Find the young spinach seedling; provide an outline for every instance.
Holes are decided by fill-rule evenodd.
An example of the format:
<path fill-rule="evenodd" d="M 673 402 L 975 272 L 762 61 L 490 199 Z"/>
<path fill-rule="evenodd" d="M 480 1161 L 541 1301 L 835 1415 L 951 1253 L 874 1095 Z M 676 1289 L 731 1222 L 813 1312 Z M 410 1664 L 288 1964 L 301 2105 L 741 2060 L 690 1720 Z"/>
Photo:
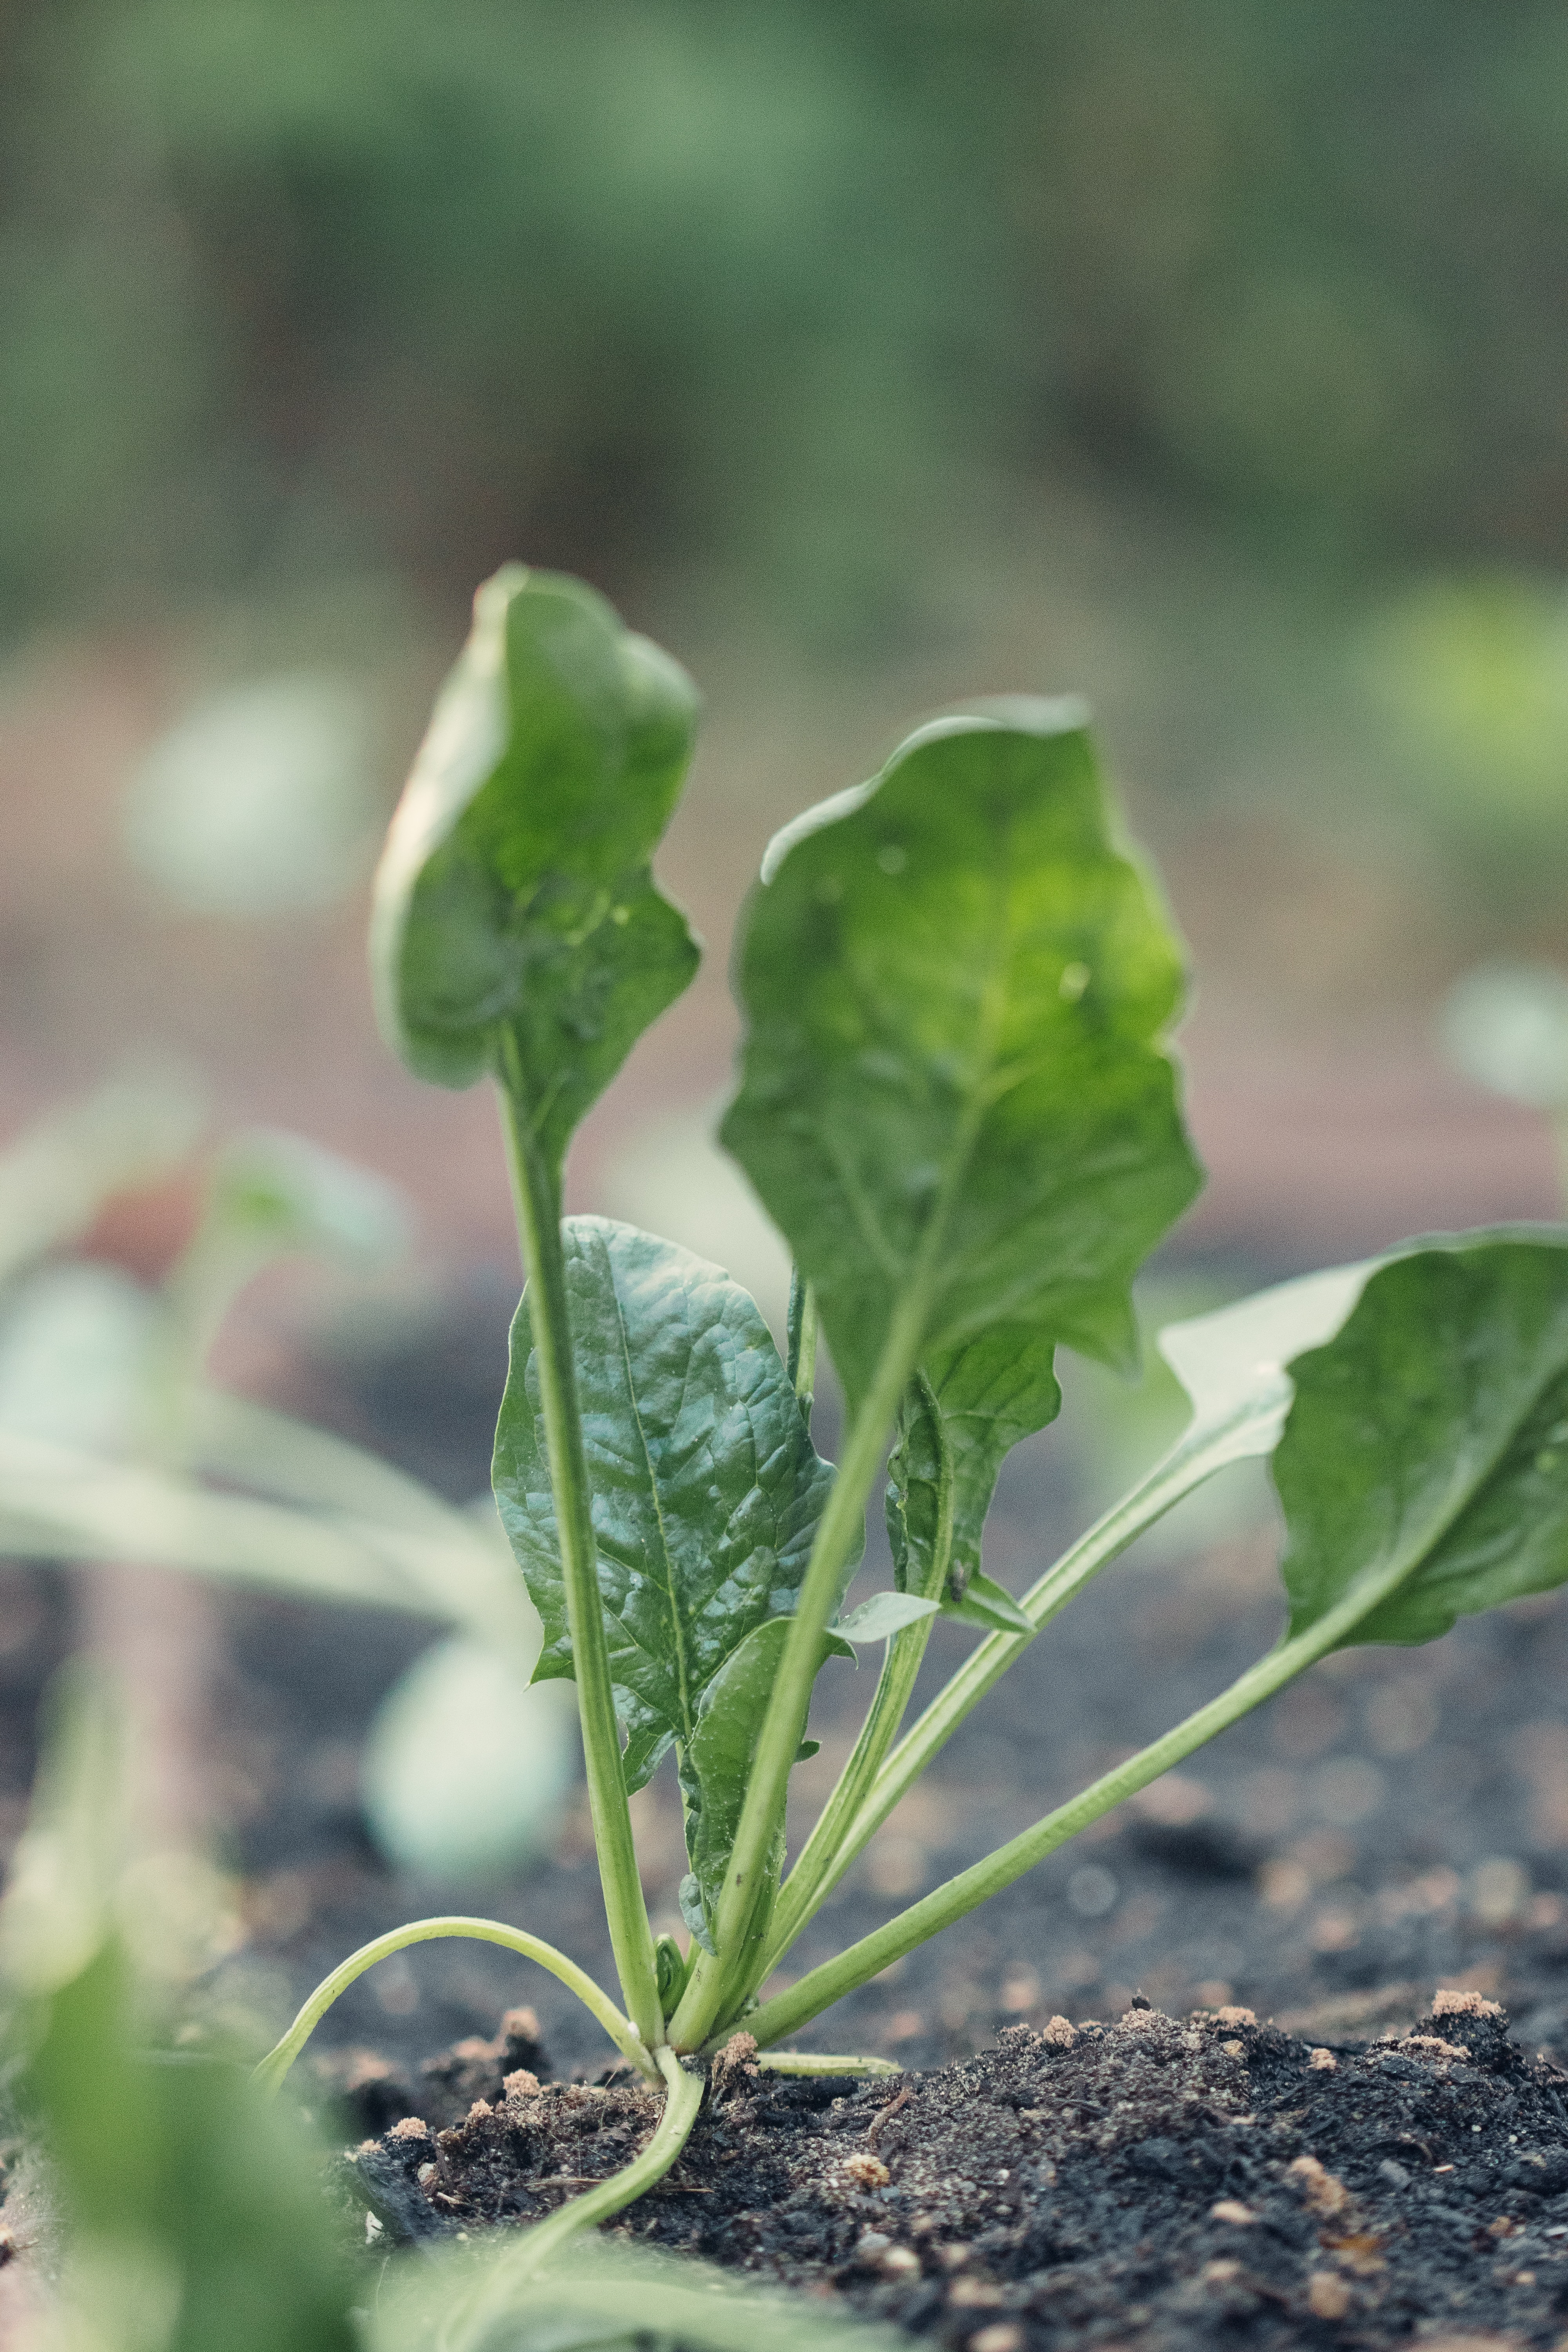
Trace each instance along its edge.
<path fill-rule="evenodd" d="M 1020 1874 L 1331 1650 L 1355 1641 L 1425 1642 L 1464 1614 L 1568 1579 L 1568 1233 L 1524 1227 L 1411 1243 L 1384 1260 L 1306 1277 L 1161 1335 L 1194 1412 L 1175 1448 L 1018 1599 L 984 1571 L 983 1528 L 1004 1456 L 1058 1412 L 1055 1349 L 1133 1360 L 1132 1276 L 1199 1188 L 1166 1040 L 1181 1005 L 1182 961 L 1152 881 L 1119 838 L 1080 705 L 1024 698 L 979 704 L 920 730 L 875 779 L 806 813 L 773 840 L 746 915 L 737 965 L 747 1038 L 723 1139 L 790 1244 L 796 1268 L 784 1360 L 752 1298 L 720 1268 L 626 1224 L 561 1215 L 561 1161 L 574 1125 L 694 970 L 698 950 L 648 872 L 689 755 L 696 698 L 682 673 L 579 584 L 512 568 L 490 582 L 393 827 L 378 885 L 372 955 L 384 1028 L 416 1071 L 454 1086 L 489 1074 L 500 1089 L 527 1274 L 495 1447 L 496 1496 L 546 1634 L 538 1673 L 576 1682 L 597 1850 L 625 2011 L 551 1945 L 498 1922 L 426 1919 L 365 1946 L 318 1990 L 262 2070 L 277 2081 L 338 1990 L 386 1952 L 437 1934 L 481 1935 L 529 1954 L 577 1990 L 625 2054 L 668 2094 L 662 2122 L 635 2166 L 538 2225 L 541 2243 L 615 2210 L 672 2163 L 695 2119 L 701 2084 L 686 2064 L 742 2027 L 764 2050 Z M 1071 1800 L 842 1953 L 764 2000 L 765 1983 L 847 1867 L 970 1710 L 1074 1593 L 1164 1511 L 1231 1461 L 1269 1455 L 1286 1524 L 1287 1632 L 1231 1688 Z M 866 1720 L 835 1791 L 786 1877 L 784 1803 L 820 1665 L 856 1641 L 885 1644 Z M 626 1799 L 673 1747 L 686 1813 L 688 1947 L 653 1937 L 637 1878 Z M 839 1618 L 884 1461 L 894 1588 Z M 902 1721 L 937 1613 L 983 1637 L 910 1730 Z M 818 1331 L 831 1347 L 847 1417 L 837 1465 L 818 1457 L 809 1432 Z"/>

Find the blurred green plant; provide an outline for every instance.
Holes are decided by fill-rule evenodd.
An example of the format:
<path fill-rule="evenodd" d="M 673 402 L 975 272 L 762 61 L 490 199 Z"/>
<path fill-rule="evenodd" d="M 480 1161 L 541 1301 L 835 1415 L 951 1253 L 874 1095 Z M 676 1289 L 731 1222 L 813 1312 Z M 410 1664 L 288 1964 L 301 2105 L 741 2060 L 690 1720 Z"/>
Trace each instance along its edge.
<path fill-rule="evenodd" d="M 556 1693 L 527 1687 L 542 1635 L 488 1501 L 461 1511 L 361 1448 L 210 1384 L 205 1360 L 235 1297 L 274 1259 L 305 1252 L 353 1272 L 378 1268 L 404 1242 L 405 1213 L 386 1184 L 297 1137 L 264 1132 L 234 1136 L 198 1160 L 203 1201 L 191 1237 L 156 1288 L 103 1263 L 56 1255 L 117 1192 L 188 1171 L 206 1118 L 196 1092 L 170 1073 L 154 1081 L 129 1076 L 40 1122 L 0 1158 L 0 1552 L 21 1558 L 146 1563 L 258 1585 L 303 1598 L 395 1610 L 457 1629 L 399 1678 L 374 1721 L 363 1766 L 366 1811 L 384 1850 L 401 1866 L 437 1881 L 489 1876 L 538 1854 L 552 1839 L 574 1768 L 574 1731 Z"/>
<path fill-rule="evenodd" d="M 367 872 L 384 813 L 373 769 L 369 708 L 345 678 L 301 673 L 257 680 L 197 703 L 146 752 L 126 794 L 126 841 L 132 862 L 177 904 L 195 912 L 254 918 L 332 904 Z"/>
<path fill-rule="evenodd" d="M 1554 913 L 1568 886 L 1568 591 L 1558 582 L 1499 573 L 1430 581 L 1385 604 L 1368 625 L 1363 645 L 1366 679 L 1388 725 L 1404 779 L 1403 793 L 1432 829 L 1462 856 L 1468 893 L 1486 891 L 1516 925 L 1533 912 Z"/>
<path fill-rule="evenodd" d="M 366 2246 L 378 2227 L 353 2192 L 353 2175 L 286 2105 L 263 2100 L 233 2052 L 182 2045 L 169 1981 L 137 1964 L 163 1937 L 120 1810 L 128 1761 L 121 1712 L 111 1683 L 79 1661 L 58 1676 L 46 1701 L 43 1749 L 29 1822 L 17 1846 L 0 1914 L 0 1991 L 10 2087 L 30 2136 L 42 2137 L 47 2172 L 28 2183 L 33 2221 L 49 2233 L 48 2253 L 12 2252 L 26 2272 L 49 2352 L 497 2352 L 518 2344 L 561 2352 L 671 2343 L 735 2352 L 891 2352 L 889 2333 L 744 2287 L 701 2264 L 575 2244 L 565 2260 L 530 2238 L 388 2257 Z"/>
<path fill-rule="evenodd" d="M 1552 967 L 1500 963 L 1479 968 L 1454 983 L 1441 1013 L 1441 1037 L 1450 1060 L 1463 1073 L 1501 1097 L 1544 1114 L 1553 1129 L 1564 1202 L 1568 1208 L 1568 975 Z"/>

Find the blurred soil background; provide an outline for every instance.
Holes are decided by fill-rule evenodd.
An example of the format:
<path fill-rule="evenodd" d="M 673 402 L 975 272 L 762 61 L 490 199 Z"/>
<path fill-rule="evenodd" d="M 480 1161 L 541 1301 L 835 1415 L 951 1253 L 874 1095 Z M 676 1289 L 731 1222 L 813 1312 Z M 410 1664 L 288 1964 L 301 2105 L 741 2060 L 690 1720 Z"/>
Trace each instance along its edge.
<path fill-rule="evenodd" d="M 1446 991 L 1488 960 L 1568 962 L 1568 34 L 1558 6 L 1397 0 L 1358 13 L 1236 0 L 771 0 L 288 5 L 289 0 L 12 1 L 0 37 L 0 1137 L 137 1055 L 176 1056 L 210 1089 L 216 1126 L 285 1125 L 391 1176 L 415 1205 L 416 1243 L 398 1271 L 356 1288 L 295 1268 L 251 1290 L 220 1343 L 220 1376 L 383 1449 L 460 1501 L 483 1489 L 517 1271 L 490 1102 L 420 1087 L 376 1040 L 362 952 L 370 863 L 478 579 L 510 556 L 585 574 L 697 675 L 708 718 L 660 872 L 709 943 L 704 970 L 585 1125 L 570 1166 L 571 1205 L 629 1216 L 721 1257 L 777 1313 L 781 1255 L 707 1139 L 736 1034 L 725 976 L 730 931 L 770 831 L 802 806 L 868 773 L 916 719 L 974 692 L 1079 690 L 1193 950 L 1199 991 L 1181 1043 L 1208 1189 L 1151 1277 L 1150 1321 L 1423 1230 L 1559 1213 L 1550 1126 L 1456 1073 L 1437 1042 Z M 1512 1993 L 1539 2038 L 1568 2034 L 1568 1607 L 1552 1598 L 1408 1655 L 1352 1653 L 1195 1761 L 1192 1774 L 862 1995 L 834 2032 L 930 2058 L 1037 2011 L 1241 1999 L 1280 2012 L 1459 1980 Z M 963 1732 L 821 1923 L 856 1931 L 1204 1697 L 1274 1633 L 1267 1496 L 1243 1481 L 1111 1573 Z M 358 1743 L 374 1703 L 426 1637 L 405 1621 L 230 1595 L 221 1603 L 202 1801 L 234 1878 L 227 1958 L 212 1990 L 273 2019 L 352 1939 L 431 1903 L 377 1862 L 358 1808 Z M 992 1570 L 1019 1587 L 1155 1445 L 1172 1401 L 1083 1375 L 1059 1427 L 1021 1452 L 998 1503 Z M 342 2005 L 339 2037 L 411 2051 L 492 2027 L 519 1972 L 481 1948 L 395 1963 Z M 8 1835 L 21 1817 L 39 1686 L 81 1615 L 71 1573 L 17 1566 L 0 1581 L 0 1780 Z M 572 1815 L 556 1856 L 518 1885 L 457 1891 L 597 1951 L 584 1826 Z M 189 1227 L 188 1186 L 115 1202 L 88 1251 L 151 1276 Z M 642 1798 L 654 1898 L 668 1911 L 681 1863 L 673 1788 Z M 530 1986 L 562 2064 L 599 2063 L 551 1987 Z M 852 1690 L 825 1685 L 824 1787 Z"/>

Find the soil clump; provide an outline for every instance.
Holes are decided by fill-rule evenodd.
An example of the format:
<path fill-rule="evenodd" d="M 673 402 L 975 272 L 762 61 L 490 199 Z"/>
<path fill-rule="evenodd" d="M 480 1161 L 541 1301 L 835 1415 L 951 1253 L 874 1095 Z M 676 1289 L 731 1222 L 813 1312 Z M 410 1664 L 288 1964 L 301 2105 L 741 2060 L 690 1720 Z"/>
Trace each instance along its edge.
<path fill-rule="evenodd" d="M 1500 2008 L 1472 1993 L 1448 1993 L 1411 2030 L 1368 2042 L 1305 2040 L 1232 2007 L 1176 2020 L 1143 2004 L 1113 2021 L 1008 2028 L 989 2049 L 961 2063 L 893 2078 L 793 2078 L 760 2070 L 743 2035 L 718 2059 L 693 2140 L 667 2181 L 609 2226 L 631 2237 L 820 2294 L 967 2352 L 1058 2352 L 1068 2345 L 1173 2352 L 1202 2345 L 1394 2347 L 1414 2337 L 1549 2347 L 1568 2329 L 1568 2074 L 1517 2047 Z M 542 2085 L 535 2069 L 509 2063 L 528 2036 L 519 2018 L 500 2037 L 405 2083 L 432 2110 L 405 2115 L 344 2159 L 348 2180 L 390 2239 L 407 2242 L 534 2220 L 626 2162 L 645 2141 L 658 2103 L 626 2077 Z M 386 2073 L 351 2090 L 363 2121 L 390 2095 Z M 466 2115 L 442 2125 L 456 2093 L 478 2085 Z"/>

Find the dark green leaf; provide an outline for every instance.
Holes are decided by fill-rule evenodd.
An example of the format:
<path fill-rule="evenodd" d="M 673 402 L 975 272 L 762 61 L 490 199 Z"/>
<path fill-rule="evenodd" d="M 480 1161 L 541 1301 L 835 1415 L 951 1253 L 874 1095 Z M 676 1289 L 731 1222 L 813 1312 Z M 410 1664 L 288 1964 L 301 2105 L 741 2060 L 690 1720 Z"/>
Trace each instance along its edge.
<path fill-rule="evenodd" d="M 691 1741 L 709 1685 L 754 1629 L 792 1613 L 833 1471 L 814 1451 L 772 1336 L 752 1297 L 718 1267 L 632 1227 L 591 1216 L 568 1220 L 563 1230 L 566 1276 L 612 1678 L 628 1741 L 625 1763 L 630 1786 L 641 1785 L 672 1740 Z M 498 1504 L 546 1633 L 537 1675 L 571 1675 L 572 1657 L 526 1293 L 512 1329 L 510 1370 L 497 1434 L 495 1477 Z"/>
<path fill-rule="evenodd" d="M 1357 1591 L 1365 1590 L 1369 1608 L 1343 1642 L 1422 1643 L 1446 1632 L 1458 1618 L 1568 1580 L 1568 1233 L 1522 1227 L 1510 1233 L 1460 1236 L 1412 1250 L 1373 1271 L 1337 1337 L 1290 1362 L 1296 1397 L 1273 1461 L 1289 1536 L 1281 1569 L 1291 1604 L 1290 1633 L 1303 1633 Z"/>
<path fill-rule="evenodd" d="M 693 1737 L 680 1751 L 680 1779 L 686 1807 L 686 1838 L 700 1901 L 698 1915 L 710 1931 L 750 1780 L 756 1746 L 791 1621 L 775 1617 L 755 1627 L 725 1661 L 704 1692 Z M 708 1950 L 712 1943 L 694 1923 L 694 1911 L 683 1903 L 683 1915 Z M 783 1828 L 770 1874 L 775 1884 L 783 1859 Z M 830 1636 L 823 1637 L 822 1657 L 830 1654 Z M 752 1921 L 752 1935 L 759 1935 L 766 1922 Z"/>
<path fill-rule="evenodd" d="M 558 1163 L 571 1132 L 645 1028 L 689 983 L 700 953 L 683 919 L 656 890 L 647 860 L 672 811 L 689 755 L 698 703 L 686 673 L 648 641 L 625 630 L 608 604 L 577 582 L 510 565 L 479 591 L 471 638 L 445 688 L 389 835 L 377 879 L 370 951 L 380 1016 L 389 1040 L 420 1076 L 460 1087 L 515 1055 L 515 1073 L 548 1152 Z"/>
<path fill-rule="evenodd" d="M 1160 1044 L 1181 997 L 1181 960 L 1148 880 L 1114 845 L 1097 763 L 1077 708 L 1020 700 L 923 730 L 898 752 L 876 783 L 823 804 L 774 842 L 750 908 L 738 969 L 749 1028 L 742 1087 L 722 1129 L 816 1290 L 828 1339 L 852 1405 L 865 1393 L 900 1301 L 918 1301 L 927 1368 L 1001 1322 L 1118 1360 L 1134 1345 L 1129 1285 L 1137 1264 L 1193 1197 L 1200 1180 L 1176 1108 L 1174 1072 Z"/>
<path fill-rule="evenodd" d="M 688 1957 L 682 1953 L 675 1937 L 666 1934 L 658 1937 L 656 1942 L 656 1974 L 662 2011 L 667 2018 L 672 2015 L 678 2004 L 689 1971 Z M 688 1883 L 695 1887 L 695 1881 L 682 1880 L 679 1898 L 684 1906 Z"/>
<path fill-rule="evenodd" d="M 936 1359 L 928 1375 L 907 1389 L 889 1466 L 886 1514 L 899 1589 L 929 1594 L 940 1578 L 942 1613 L 994 1630 L 997 1606 L 1009 1630 L 1026 1629 L 1028 1622 L 998 1586 L 992 1590 L 1002 1596 L 990 1613 L 977 1615 L 962 1605 L 979 1578 L 983 1529 L 1004 1458 L 1016 1442 L 1047 1425 L 1060 1410 L 1061 1393 L 1053 1370 L 1053 1341 L 1025 1327 L 1005 1324 Z M 937 1557 L 943 1548 L 942 1480 L 944 1452 L 952 1485 L 952 1528 L 945 1563 Z"/>

